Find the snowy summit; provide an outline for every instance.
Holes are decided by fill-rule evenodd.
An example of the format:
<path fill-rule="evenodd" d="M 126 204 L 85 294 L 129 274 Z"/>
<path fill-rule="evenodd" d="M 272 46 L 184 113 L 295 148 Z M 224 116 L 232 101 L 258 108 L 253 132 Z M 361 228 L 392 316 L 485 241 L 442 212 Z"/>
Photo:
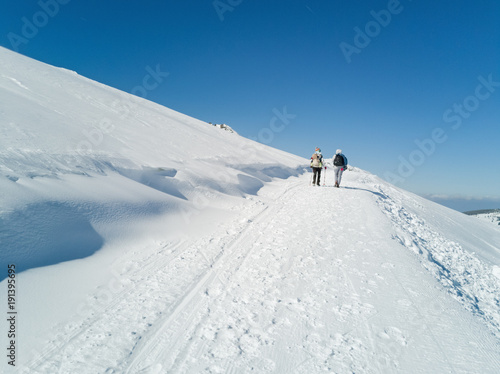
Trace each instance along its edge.
<path fill-rule="evenodd" d="M 353 166 L 344 173 L 341 188 L 334 188 L 329 164 L 338 144 L 321 144 L 327 165 L 320 188 L 310 188 L 309 160 L 255 142 L 161 106 L 79 76 L 76 72 L 53 67 L 0 48 L 0 244 L 0 296 L 4 312 L 0 325 L 3 354 L 0 363 L 0 373 L 478 373 L 499 373 L 500 365 L 500 231 L 493 225 L 441 206 L 393 186 L 374 175 Z"/>

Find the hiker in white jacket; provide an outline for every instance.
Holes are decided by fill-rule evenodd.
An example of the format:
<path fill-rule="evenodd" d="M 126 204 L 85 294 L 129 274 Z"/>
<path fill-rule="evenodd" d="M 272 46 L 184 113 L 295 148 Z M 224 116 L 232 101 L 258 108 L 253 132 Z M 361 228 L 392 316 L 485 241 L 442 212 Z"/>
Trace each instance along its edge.
<path fill-rule="evenodd" d="M 341 180 L 343 171 L 347 169 L 348 161 L 345 155 L 342 154 L 342 150 L 337 148 L 335 156 L 333 158 L 333 168 L 335 179 L 335 187 L 339 187 Z"/>
<path fill-rule="evenodd" d="M 313 176 L 312 185 L 315 186 L 315 185 L 320 186 L 321 175 L 321 171 L 323 166 L 323 159 L 320 148 L 316 147 L 315 152 L 312 156 L 310 166 L 313 170 Z"/>

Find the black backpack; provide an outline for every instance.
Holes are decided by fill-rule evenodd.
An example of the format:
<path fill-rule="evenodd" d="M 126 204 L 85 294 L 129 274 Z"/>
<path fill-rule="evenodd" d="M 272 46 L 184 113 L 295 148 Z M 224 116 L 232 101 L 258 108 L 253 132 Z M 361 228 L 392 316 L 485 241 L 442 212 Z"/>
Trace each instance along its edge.
<path fill-rule="evenodd" d="M 344 166 L 344 159 L 342 155 L 341 154 L 337 154 L 334 159 L 333 164 L 334 162 L 334 166 Z"/>

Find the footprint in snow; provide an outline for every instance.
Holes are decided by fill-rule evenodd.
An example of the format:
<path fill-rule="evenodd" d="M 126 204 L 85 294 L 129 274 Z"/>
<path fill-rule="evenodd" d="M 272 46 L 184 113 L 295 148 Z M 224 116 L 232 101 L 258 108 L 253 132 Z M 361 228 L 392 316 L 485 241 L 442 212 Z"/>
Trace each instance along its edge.
<path fill-rule="evenodd" d="M 406 299 L 400 299 L 399 301 L 398 299 L 398 304 L 404 307 L 409 307 L 413 304 L 412 303 L 410 300 Z"/>
<path fill-rule="evenodd" d="M 492 274 L 499 279 L 500 279 L 500 267 L 498 266 L 494 266 L 492 270 Z"/>
<path fill-rule="evenodd" d="M 396 327 L 389 327 L 385 328 L 383 332 L 379 333 L 379 337 L 380 337 L 386 340 L 393 340 L 403 347 L 408 345 L 408 342 L 402 331 Z"/>

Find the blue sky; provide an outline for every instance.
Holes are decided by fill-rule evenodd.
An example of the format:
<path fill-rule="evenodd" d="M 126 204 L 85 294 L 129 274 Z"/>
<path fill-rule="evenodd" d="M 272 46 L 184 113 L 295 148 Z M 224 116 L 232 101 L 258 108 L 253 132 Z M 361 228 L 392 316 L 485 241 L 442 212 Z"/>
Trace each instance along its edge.
<path fill-rule="evenodd" d="M 308 158 L 316 146 L 321 147 L 325 156 L 331 157 L 337 148 L 343 149 L 351 164 L 379 175 L 401 187 L 459 210 L 489 208 L 500 208 L 500 39 L 500 2 L 495 0 L 475 1 L 376 1 L 372 0 L 344 1 L 297 0 L 277 1 L 223 0 L 194 1 L 42 0 L 27 2 L 8 2 L 0 15 L 1 45 L 38 60 L 75 71 L 82 75 L 125 91 L 140 94 L 153 101 L 207 122 L 227 123 L 242 135 Z M 158 72 L 161 82 L 153 89 L 145 91 L 136 90 L 151 70 Z"/>

